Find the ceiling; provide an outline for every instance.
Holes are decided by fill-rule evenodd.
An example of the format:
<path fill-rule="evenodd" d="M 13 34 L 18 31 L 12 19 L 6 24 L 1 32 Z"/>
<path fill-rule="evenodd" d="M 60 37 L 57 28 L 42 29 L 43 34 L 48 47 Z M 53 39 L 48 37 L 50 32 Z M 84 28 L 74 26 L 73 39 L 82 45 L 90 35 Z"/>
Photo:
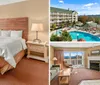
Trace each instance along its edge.
<path fill-rule="evenodd" d="M 70 48 L 87 48 L 91 47 L 100 46 L 100 43 L 71 43 L 59 42 L 61 43 L 58 42 L 56 43 L 51 43 L 50 45 L 54 47 L 61 47 L 65 48 L 63 47 Z"/>
<path fill-rule="evenodd" d="M 25 1 L 27 0 L 0 0 L 0 5 L 5 5 L 15 3 Z"/>

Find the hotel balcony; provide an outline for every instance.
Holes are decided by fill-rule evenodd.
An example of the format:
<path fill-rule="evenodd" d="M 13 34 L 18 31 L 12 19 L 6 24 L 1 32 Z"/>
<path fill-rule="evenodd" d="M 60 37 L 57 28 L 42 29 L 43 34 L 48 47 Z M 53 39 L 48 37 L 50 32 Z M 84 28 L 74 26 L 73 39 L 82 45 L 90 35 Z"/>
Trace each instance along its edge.
<path fill-rule="evenodd" d="M 50 17 L 50 19 L 57 19 L 57 17 Z"/>

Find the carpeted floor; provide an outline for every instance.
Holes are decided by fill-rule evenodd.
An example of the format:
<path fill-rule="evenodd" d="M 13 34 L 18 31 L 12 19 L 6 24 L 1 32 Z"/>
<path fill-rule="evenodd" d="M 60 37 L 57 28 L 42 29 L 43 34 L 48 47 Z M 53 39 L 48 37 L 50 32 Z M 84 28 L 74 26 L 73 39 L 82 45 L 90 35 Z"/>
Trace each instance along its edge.
<path fill-rule="evenodd" d="M 70 77 L 69 85 L 77 85 L 83 80 L 87 80 L 100 79 L 100 72 L 98 71 L 91 70 L 83 68 L 78 68 L 80 69 L 73 69 L 72 73 Z M 57 76 L 52 80 L 50 85 L 59 85 L 58 80 L 58 76 Z"/>
<path fill-rule="evenodd" d="M 16 68 L 9 71 L 3 75 L 0 75 L 0 85 L 48 85 L 48 73 L 49 75 L 48 71 L 49 73 L 48 69 L 49 67 L 47 63 L 40 61 L 32 59 L 23 58 L 18 64 Z"/>
<path fill-rule="evenodd" d="M 73 69 L 72 74 L 70 78 L 70 82 L 69 85 L 77 85 L 83 80 L 87 80 L 100 79 L 100 72 L 99 71 L 91 70 L 83 68 L 78 68 L 80 69 Z"/>

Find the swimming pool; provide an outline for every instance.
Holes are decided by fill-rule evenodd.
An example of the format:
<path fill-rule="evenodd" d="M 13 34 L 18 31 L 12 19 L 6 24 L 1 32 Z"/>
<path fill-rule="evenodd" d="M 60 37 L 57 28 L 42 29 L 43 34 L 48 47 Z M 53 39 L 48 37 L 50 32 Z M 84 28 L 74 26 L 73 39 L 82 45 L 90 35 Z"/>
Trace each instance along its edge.
<path fill-rule="evenodd" d="M 76 31 L 72 31 L 68 33 L 71 35 L 73 41 L 74 40 L 81 39 L 81 38 L 87 41 L 100 41 L 100 38 L 91 34 L 84 32 Z M 62 34 L 61 33 L 61 29 L 57 30 L 55 33 L 58 35 Z"/>
<path fill-rule="evenodd" d="M 81 38 L 87 41 L 100 41 L 100 38 L 91 34 L 83 32 L 77 31 L 73 31 L 69 32 L 73 40 L 74 39 L 81 39 Z"/>

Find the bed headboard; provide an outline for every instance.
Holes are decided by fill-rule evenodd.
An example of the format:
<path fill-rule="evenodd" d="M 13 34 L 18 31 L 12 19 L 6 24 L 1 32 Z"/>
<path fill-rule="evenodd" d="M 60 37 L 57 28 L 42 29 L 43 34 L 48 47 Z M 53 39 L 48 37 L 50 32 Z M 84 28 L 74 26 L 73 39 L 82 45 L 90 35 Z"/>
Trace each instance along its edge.
<path fill-rule="evenodd" d="M 28 17 L 23 17 L 19 18 L 6 18 L 0 19 L 0 29 L 5 30 L 23 30 L 23 37 L 27 42 L 28 38 Z"/>

